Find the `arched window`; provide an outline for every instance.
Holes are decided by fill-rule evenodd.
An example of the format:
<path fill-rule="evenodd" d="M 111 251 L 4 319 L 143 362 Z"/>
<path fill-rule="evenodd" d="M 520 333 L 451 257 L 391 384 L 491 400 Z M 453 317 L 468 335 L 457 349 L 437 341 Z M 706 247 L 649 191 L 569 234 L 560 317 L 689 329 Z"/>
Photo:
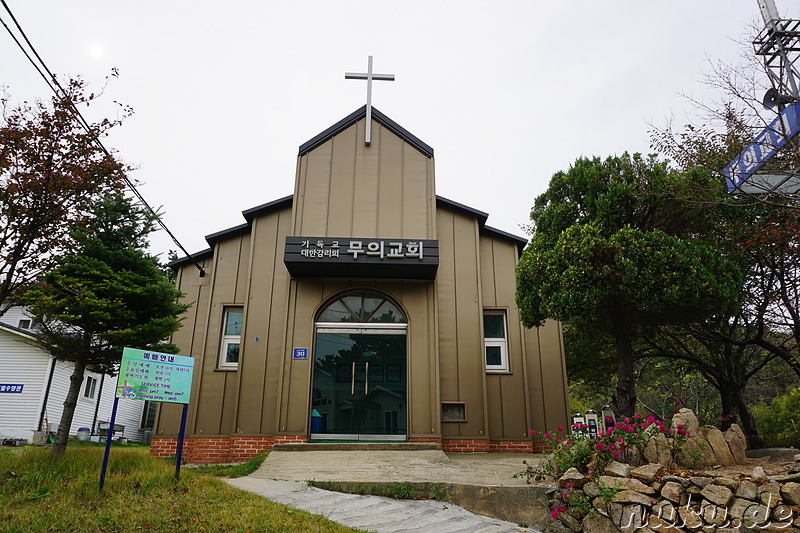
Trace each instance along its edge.
<path fill-rule="evenodd" d="M 385 323 L 404 324 L 408 321 L 398 306 L 380 294 L 367 292 L 348 293 L 330 303 L 318 313 L 317 322 L 324 323 Z"/>

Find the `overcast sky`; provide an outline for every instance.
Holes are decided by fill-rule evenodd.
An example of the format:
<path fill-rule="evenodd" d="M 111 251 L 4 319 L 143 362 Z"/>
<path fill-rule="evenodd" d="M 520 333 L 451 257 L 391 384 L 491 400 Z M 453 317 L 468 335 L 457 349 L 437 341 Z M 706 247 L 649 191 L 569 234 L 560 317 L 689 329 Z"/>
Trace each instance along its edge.
<path fill-rule="evenodd" d="M 292 193 L 298 146 L 366 103 L 366 82 L 344 79 L 344 71 L 365 72 L 368 54 L 374 56 L 374 72 L 396 74 L 395 82 L 374 82 L 373 105 L 436 150 L 437 194 L 489 213 L 488 225 L 522 236 L 534 198 L 545 190 L 552 173 L 569 167 L 577 157 L 649 151 L 651 124 L 662 127 L 671 115 L 679 124 L 692 120 L 692 107 L 679 93 L 701 98 L 720 97 L 701 84 L 709 59 L 736 62 L 753 24 L 762 25 L 756 0 L 637 0 L 415 1 L 266 1 L 144 0 L 121 2 L 102 0 L 5 0 L 51 70 L 62 75 L 81 75 L 97 90 L 114 66 L 121 76 L 110 83 L 102 102 L 88 111 L 89 120 L 114 113 L 113 99 L 134 107 L 135 114 L 105 141 L 126 161 L 139 167 L 133 175 L 148 203 L 164 208 L 166 224 L 191 253 L 207 247 L 203 236 L 244 222 L 240 211 Z M 0 32 L 0 83 L 7 86 L 14 100 L 48 97 L 48 88 L 2 28 Z M 797 2 L 776 1 L 784 17 L 799 18 Z M 165 235 L 152 239 L 155 253 L 175 247 Z"/>

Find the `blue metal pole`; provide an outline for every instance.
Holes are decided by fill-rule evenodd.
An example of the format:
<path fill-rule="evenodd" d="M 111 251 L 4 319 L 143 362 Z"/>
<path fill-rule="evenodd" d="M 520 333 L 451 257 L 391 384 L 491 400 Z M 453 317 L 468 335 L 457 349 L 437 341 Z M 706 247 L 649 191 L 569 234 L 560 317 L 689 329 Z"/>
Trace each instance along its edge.
<path fill-rule="evenodd" d="M 113 404 L 111 417 L 106 435 L 106 445 L 102 465 L 99 486 L 99 491 L 102 491 L 104 486 L 105 476 L 107 468 L 113 434 L 114 433 L 115 421 L 119 398 L 115 397 Z"/>
<path fill-rule="evenodd" d="M 179 435 L 178 440 L 176 454 L 176 467 L 175 480 L 178 481 L 180 477 L 180 470 L 182 459 L 182 455 L 184 438 L 186 422 L 188 410 L 188 403 L 183 404 L 182 416 Z"/>

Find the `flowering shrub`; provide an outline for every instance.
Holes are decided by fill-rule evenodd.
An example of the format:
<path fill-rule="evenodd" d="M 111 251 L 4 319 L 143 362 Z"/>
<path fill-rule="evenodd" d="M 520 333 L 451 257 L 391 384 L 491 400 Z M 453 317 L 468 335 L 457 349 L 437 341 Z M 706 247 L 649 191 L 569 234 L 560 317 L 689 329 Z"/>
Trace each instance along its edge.
<path fill-rule="evenodd" d="M 596 437 L 589 437 L 587 424 L 575 424 L 573 428 L 574 432 L 571 436 L 563 434 L 564 427 L 559 425 L 556 433 L 545 433 L 542 437 L 552 445 L 553 451 L 548 458 L 537 466 L 527 464 L 524 471 L 514 475 L 514 477 L 525 477 L 529 484 L 531 479 L 539 481 L 564 472 L 573 466 L 589 477 L 595 477 L 603 473 L 605 467 L 613 460 L 635 464 L 641 462 L 641 454 L 650 439 L 658 434 L 663 434 L 670 442 L 670 448 L 673 459 L 690 435 L 683 425 L 678 424 L 674 430 L 668 428 L 665 423 L 651 414 L 645 416 L 638 414 L 631 418 L 625 418 L 620 422 L 607 421 L 607 429 Z M 535 432 L 531 430 L 530 435 L 534 436 Z"/>

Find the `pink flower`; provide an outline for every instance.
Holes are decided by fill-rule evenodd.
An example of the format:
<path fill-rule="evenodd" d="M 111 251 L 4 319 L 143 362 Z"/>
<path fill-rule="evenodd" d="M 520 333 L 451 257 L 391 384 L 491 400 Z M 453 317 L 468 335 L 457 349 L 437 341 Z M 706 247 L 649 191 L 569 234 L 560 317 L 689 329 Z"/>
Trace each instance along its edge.
<path fill-rule="evenodd" d="M 565 483 L 565 488 L 568 490 L 570 490 L 574 488 L 574 484 L 572 482 L 569 482 Z"/>
<path fill-rule="evenodd" d="M 564 430 L 564 426 L 562 425 L 558 425 L 557 428 L 558 431 L 562 431 Z"/>
<path fill-rule="evenodd" d="M 681 424 L 679 424 L 676 426 L 678 430 L 682 430 L 685 429 L 685 425 Z"/>
<path fill-rule="evenodd" d="M 597 450 L 601 452 L 604 451 L 604 444 L 600 442 L 597 442 L 595 446 Z"/>
<path fill-rule="evenodd" d="M 614 452 L 613 455 L 615 459 L 618 459 L 620 456 L 620 452 Z"/>
<path fill-rule="evenodd" d="M 549 433 L 545 433 L 544 436 L 545 439 L 549 439 L 551 438 L 551 434 Z"/>
<path fill-rule="evenodd" d="M 565 442 L 565 444 L 570 445 L 572 445 L 572 441 L 568 439 Z"/>
<path fill-rule="evenodd" d="M 640 414 L 635 414 L 634 418 L 637 419 L 637 420 L 642 418 L 642 415 Z"/>
<path fill-rule="evenodd" d="M 678 409 L 674 409 L 673 413 L 675 414 L 679 413 L 679 410 Z"/>
<path fill-rule="evenodd" d="M 623 438 L 621 437 L 617 437 L 617 442 L 621 443 L 623 442 Z"/>
<path fill-rule="evenodd" d="M 558 506 L 556 510 L 560 513 L 562 513 L 566 511 L 566 508 L 562 506 Z"/>
<path fill-rule="evenodd" d="M 529 434 L 531 437 L 535 436 L 536 432 L 535 430 L 531 429 L 529 430 Z"/>
<path fill-rule="evenodd" d="M 626 417 L 622 420 L 627 424 L 631 422 L 631 419 L 628 417 Z"/>
<path fill-rule="evenodd" d="M 553 519 L 557 519 L 559 515 L 559 512 L 556 510 L 552 510 L 550 514 Z"/>
<path fill-rule="evenodd" d="M 676 404 L 680 404 L 681 402 L 677 397 L 673 399 L 673 402 Z"/>

